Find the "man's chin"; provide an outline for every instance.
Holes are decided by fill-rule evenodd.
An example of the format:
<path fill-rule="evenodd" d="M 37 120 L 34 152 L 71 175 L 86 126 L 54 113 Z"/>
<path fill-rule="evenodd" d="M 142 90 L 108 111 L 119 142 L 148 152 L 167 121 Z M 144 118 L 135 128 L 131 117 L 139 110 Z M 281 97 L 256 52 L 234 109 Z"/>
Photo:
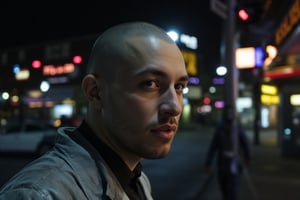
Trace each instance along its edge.
<path fill-rule="evenodd" d="M 170 152 L 170 148 L 167 148 L 162 151 L 156 151 L 158 150 L 152 151 L 153 152 L 147 154 L 144 158 L 147 159 L 160 159 L 164 158 L 168 156 Z"/>

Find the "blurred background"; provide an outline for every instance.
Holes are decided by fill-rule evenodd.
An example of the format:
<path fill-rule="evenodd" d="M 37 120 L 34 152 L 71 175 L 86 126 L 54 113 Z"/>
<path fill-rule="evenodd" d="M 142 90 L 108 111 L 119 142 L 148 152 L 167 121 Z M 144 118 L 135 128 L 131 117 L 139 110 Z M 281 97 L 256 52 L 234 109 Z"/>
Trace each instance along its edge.
<path fill-rule="evenodd" d="M 85 73 L 88 57 L 93 43 L 99 34 L 110 26 L 126 21 L 147 21 L 162 27 L 176 41 L 182 52 L 190 78 L 188 87 L 184 95 L 184 108 L 181 120 L 181 129 L 200 132 L 199 127 L 210 130 L 220 118 L 225 103 L 234 103 L 241 122 L 255 146 L 259 146 L 268 133 L 277 149 L 276 153 L 285 158 L 300 159 L 300 32 L 300 0 L 251 0 L 159 1 L 142 1 L 130 0 L 106 2 L 100 1 L 81 1 L 77 2 L 49 1 L 34 2 L 22 1 L 5 1 L 0 4 L 0 153 L 11 152 L 22 153 L 26 152 L 42 154 L 53 142 L 57 127 L 64 125 L 78 125 L 86 113 L 86 103 L 81 91 L 81 80 Z M 9 157 L 5 157 L 6 168 L 18 168 L 28 161 L 21 161 L 21 164 L 6 163 Z M 195 125 L 198 129 L 189 129 Z"/>
<path fill-rule="evenodd" d="M 278 137 L 282 144 L 298 149 L 298 142 L 299 123 L 300 109 L 298 79 L 300 73 L 299 66 L 300 59 L 299 55 L 299 2 L 292 0 L 283 1 L 277 0 L 243 0 L 229 1 L 221 0 L 177 2 L 170 1 L 156 2 L 127 1 L 103 3 L 99 1 L 93 2 L 88 1 L 69 4 L 55 1 L 39 3 L 17 2 L 3 2 L 0 9 L 1 30 L 0 45 L 0 121 L 2 133 L 9 123 L 23 123 L 27 120 L 33 120 L 52 125 L 56 127 L 67 121 L 76 125 L 85 113 L 86 106 L 80 91 L 80 83 L 85 72 L 87 59 L 94 40 L 101 32 L 110 26 L 121 22 L 132 21 L 147 21 L 157 24 L 172 34 L 182 51 L 190 78 L 190 84 L 185 96 L 185 105 L 182 120 L 184 125 L 191 123 L 215 124 L 226 101 L 226 94 L 233 95 L 241 122 L 245 127 L 254 129 L 255 142 L 259 143 L 259 129 L 276 128 L 278 131 Z M 232 70 L 236 75 L 232 76 Z"/>
<path fill-rule="evenodd" d="M 174 152 L 167 161 L 153 162 L 145 162 L 145 169 L 154 183 L 154 194 L 158 196 L 169 195 L 166 199 L 176 199 L 170 196 L 177 187 L 176 176 L 170 170 L 176 170 L 183 187 L 199 191 L 200 182 L 205 180 L 205 176 L 197 174 L 215 123 L 219 120 L 225 103 L 234 103 L 239 116 L 239 120 L 245 128 L 255 148 L 256 164 L 253 174 L 254 182 L 265 196 L 284 198 L 285 194 L 294 192 L 296 197 L 300 182 L 294 175 L 300 172 L 297 163 L 281 159 L 290 157 L 294 161 L 300 159 L 300 25 L 300 0 L 254 0 L 154 1 L 140 1 L 132 0 L 106 2 L 100 1 L 64 2 L 60 1 L 36 2 L 23 1 L 19 2 L 11 1 L 1 2 L 0 11 L 0 155 L 1 184 L 26 163 L 35 157 L 23 157 L 24 153 L 43 154 L 53 143 L 57 128 L 64 125 L 71 126 L 78 125 L 86 113 L 86 103 L 81 92 L 81 80 L 85 73 L 88 57 L 94 41 L 100 33 L 112 25 L 129 21 L 147 21 L 162 27 L 176 41 L 182 52 L 190 78 L 188 87 L 184 95 L 184 108 L 181 120 L 180 141 L 174 144 Z M 189 187 L 180 175 L 184 167 L 189 167 L 184 173 L 193 173 L 193 187 Z M 171 173 L 168 184 L 160 181 L 162 177 L 168 177 Z M 17 157 L 6 156 L 6 153 L 17 153 Z M 282 196 L 273 193 L 282 191 Z M 194 161 L 187 166 L 183 163 Z M 267 144 L 268 149 L 260 148 Z M 195 158 L 199 156 L 199 163 Z M 168 169 L 169 174 L 163 172 Z"/>

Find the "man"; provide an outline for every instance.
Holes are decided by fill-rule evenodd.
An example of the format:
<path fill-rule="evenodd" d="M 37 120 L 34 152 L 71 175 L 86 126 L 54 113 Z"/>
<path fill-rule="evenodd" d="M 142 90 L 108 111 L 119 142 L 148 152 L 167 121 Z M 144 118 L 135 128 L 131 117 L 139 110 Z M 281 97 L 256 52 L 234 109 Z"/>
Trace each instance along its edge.
<path fill-rule="evenodd" d="M 215 130 L 208 150 L 206 159 L 205 164 L 205 170 L 209 175 L 212 171 L 212 162 L 216 154 L 217 160 L 217 176 L 222 195 L 224 200 L 237 200 L 239 191 L 239 184 L 240 176 L 243 164 L 249 165 L 250 161 L 250 148 L 248 139 L 244 130 L 240 124 L 236 124 L 236 130 L 239 147 L 238 150 L 239 155 L 235 155 L 233 148 L 233 136 L 232 125 L 235 114 L 230 106 L 225 106 L 223 112 L 222 120 L 217 126 Z"/>
<path fill-rule="evenodd" d="M 134 22 L 117 25 L 109 29 L 99 36 L 92 49 L 88 65 L 88 73 L 82 81 L 82 90 L 88 102 L 87 116 L 78 128 L 61 128 L 54 148 L 44 155 L 30 164 L 7 183 L 0 191 L 0 199 L 118 199 L 152 199 L 150 183 L 146 175 L 142 172 L 141 159 L 160 159 L 168 155 L 176 132 L 183 105 L 183 89 L 187 86 L 188 78 L 183 57 L 180 50 L 177 46 L 163 30 L 151 24 L 143 22 Z"/>

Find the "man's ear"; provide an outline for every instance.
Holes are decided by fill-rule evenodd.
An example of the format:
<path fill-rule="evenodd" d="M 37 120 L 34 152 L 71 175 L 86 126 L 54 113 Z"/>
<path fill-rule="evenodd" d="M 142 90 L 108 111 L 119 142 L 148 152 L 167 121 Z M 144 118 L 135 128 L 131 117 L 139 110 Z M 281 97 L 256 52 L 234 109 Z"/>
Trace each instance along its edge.
<path fill-rule="evenodd" d="M 100 86 L 98 86 L 96 77 L 94 75 L 90 74 L 85 76 L 82 82 L 82 90 L 85 96 L 89 102 L 101 101 L 101 95 Z M 99 102 L 98 103 L 100 106 Z"/>

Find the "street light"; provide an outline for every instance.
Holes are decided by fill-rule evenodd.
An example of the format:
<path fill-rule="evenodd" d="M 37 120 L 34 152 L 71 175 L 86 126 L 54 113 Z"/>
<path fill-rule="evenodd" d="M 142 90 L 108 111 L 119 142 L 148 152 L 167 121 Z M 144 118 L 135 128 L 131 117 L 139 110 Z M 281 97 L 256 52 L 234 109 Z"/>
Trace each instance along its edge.
<path fill-rule="evenodd" d="M 168 31 L 167 33 L 171 38 L 175 43 L 178 39 L 179 37 L 179 36 L 177 32 L 175 31 Z"/>
<path fill-rule="evenodd" d="M 50 86 L 49 82 L 45 81 L 42 81 L 40 85 L 40 89 L 43 93 L 47 92 L 50 88 Z"/>
<path fill-rule="evenodd" d="M 50 85 L 48 81 L 42 81 L 40 85 L 40 89 L 43 94 L 42 114 L 43 115 L 42 118 L 47 124 L 46 119 L 46 97 L 45 93 L 50 89 Z"/>
<path fill-rule="evenodd" d="M 227 73 L 227 68 L 224 66 L 220 66 L 218 67 L 217 67 L 216 71 L 217 75 L 222 76 L 226 75 Z"/>

